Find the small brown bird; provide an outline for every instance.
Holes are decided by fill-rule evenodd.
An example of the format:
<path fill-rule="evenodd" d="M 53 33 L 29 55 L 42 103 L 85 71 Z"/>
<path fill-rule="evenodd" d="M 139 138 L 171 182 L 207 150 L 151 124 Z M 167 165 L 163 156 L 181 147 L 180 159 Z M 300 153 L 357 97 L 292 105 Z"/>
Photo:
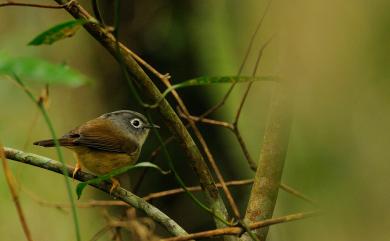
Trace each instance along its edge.
<path fill-rule="evenodd" d="M 151 128 L 159 128 L 159 126 L 149 123 L 144 115 L 130 110 L 120 110 L 102 115 L 95 119 L 89 121 L 72 130 L 58 139 L 59 145 L 70 149 L 76 154 L 77 163 L 73 173 L 73 178 L 81 166 L 98 175 L 104 175 L 116 169 L 135 163 L 138 159 L 142 147 L 148 135 Z M 54 139 L 35 141 L 33 144 L 45 147 L 51 147 L 55 146 Z M 110 190 L 110 194 L 120 184 L 116 179 L 112 179 L 113 184 Z"/>

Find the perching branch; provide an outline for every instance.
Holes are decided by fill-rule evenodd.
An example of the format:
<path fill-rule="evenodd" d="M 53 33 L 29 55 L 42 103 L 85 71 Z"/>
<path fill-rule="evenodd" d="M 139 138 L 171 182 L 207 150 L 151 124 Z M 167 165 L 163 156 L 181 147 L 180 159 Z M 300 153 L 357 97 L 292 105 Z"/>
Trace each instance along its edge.
<path fill-rule="evenodd" d="M 203 157 L 191 136 L 175 112 L 167 101 L 163 99 L 157 109 L 162 117 L 166 125 L 174 136 L 182 146 L 193 168 L 198 176 L 201 185 L 205 192 L 208 203 L 217 216 L 222 217 L 226 220 L 228 216 L 226 208 L 216 186 L 209 169 Z M 82 26 L 113 55 L 116 59 L 120 58 L 130 74 L 132 78 L 136 81 L 139 86 L 143 96 L 151 103 L 156 103 L 162 99 L 161 93 L 149 77 L 134 59 L 129 49 L 119 42 L 119 48 L 120 56 L 118 56 L 116 40 L 112 34 L 106 29 L 98 24 L 93 23 L 89 23 Z M 76 19 L 84 19 L 92 22 L 93 18 L 77 1 L 72 1 L 65 9 Z M 69 1 L 55 0 L 58 4 L 64 4 Z"/>
<path fill-rule="evenodd" d="M 174 221 L 161 211 L 141 198 L 137 196 L 125 189 L 121 188 L 118 188 L 111 193 L 112 196 L 125 202 L 137 209 L 142 210 L 147 215 L 155 221 L 160 224 L 169 232 L 173 235 L 178 236 L 187 234 L 187 232 Z M 42 168 L 56 173 L 63 174 L 62 170 L 63 166 L 60 162 L 41 156 L 35 154 L 22 152 L 22 151 L 6 147 L 4 149 L 6 158 L 12 160 Z M 75 179 L 84 182 L 96 178 L 96 176 L 82 171 L 78 171 L 75 176 Z M 103 182 L 103 183 L 90 185 L 106 193 L 110 193 L 111 183 Z M 73 167 L 67 166 L 69 178 L 70 177 L 73 172 Z"/>
<path fill-rule="evenodd" d="M 246 212 L 245 219 L 250 223 L 268 219 L 272 217 L 277 198 L 279 188 L 288 145 L 291 123 L 292 100 L 290 87 L 287 82 L 282 82 L 276 84 L 271 102 L 269 117 L 260 154 L 259 164 L 255 176 Z M 255 231 L 261 241 L 265 241 L 268 233 L 268 228 L 264 228 Z M 244 241 L 250 240 L 249 236 L 243 236 Z"/>

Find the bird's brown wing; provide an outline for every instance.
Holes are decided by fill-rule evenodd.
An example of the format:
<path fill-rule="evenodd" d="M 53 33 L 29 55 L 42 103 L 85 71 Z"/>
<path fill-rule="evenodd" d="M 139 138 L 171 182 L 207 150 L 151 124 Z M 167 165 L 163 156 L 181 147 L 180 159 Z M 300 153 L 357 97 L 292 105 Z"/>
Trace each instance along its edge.
<path fill-rule="evenodd" d="M 116 127 L 111 121 L 106 119 L 99 118 L 89 121 L 83 125 L 73 130 L 61 138 L 71 140 L 74 146 L 83 146 L 94 149 L 103 151 L 121 153 L 126 153 L 130 155 L 138 150 L 138 144 L 132 139 L 131 139 Z"/>

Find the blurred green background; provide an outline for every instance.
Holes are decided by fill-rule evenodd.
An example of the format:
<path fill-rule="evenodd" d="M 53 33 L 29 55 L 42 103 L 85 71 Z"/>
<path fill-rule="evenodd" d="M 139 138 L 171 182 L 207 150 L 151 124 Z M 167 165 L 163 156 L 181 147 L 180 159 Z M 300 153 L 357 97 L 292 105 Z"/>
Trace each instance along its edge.
<path fill-rule="evenodd" d="M 260 65 L 259 75 L 278 75 L 292 81 L 296 87 L 293 129 L 291 135 L 288 154 L 282 180 L 318 201 L 325 213 L 320 217 L 271 227 L 269 240 L 356 240 L 388 240 L 390 220 L 389 172 L 390 112 L 388 107 L 390 103 L 389 65 L 390 55 L 390 3 L 384 0 L 368 1 L 361 0 L 331 1 L 281 1 L 275 0 L 255 41 L 243 74 L 250 75 L 260 46 L 273 34 L 277 35 L 265 52 Z M 163 73 L 170 73 L 175 83 L 200 76 L 237 74 L 250 38 L 264 10 L 266 1 L 147 0 L 143 1 L 122 1 L 120 40 Z M 92 84 L 76 88 L 57 85 L 50 88 L 50 115 L 58 134 L 62 134 L 78 125 L 103 113 L 121 109 L 141 110 L 132 97 L 118 66 L 109 54 L 83 29 L 70 39 L 60 41 L 51 46 L 26 46 L 36 35 L 56 24 L 72 18 L 62 10 L 7 7 L 0 9 L 0 51 L 10 56 L 39 57 L 53 63 L 66 63 L 92 80 Z M 70 212 L 42 206 L 32 199 L 27 193 L 33 193 L 41 199 L 52 202 L 67 202 L 63 178 L 50 172 L 10 161 L 10 165 L 20 185 L 20 198 L 35 240 L 75 240 Z M 34 106 L 20 88 L 7 78 L 0 78 L 0 140 L 4 145 L 56 158 L 54 150 L 32 146 L 32 141 L 49 137 L 48 129 Z M 273 83 L 255 83 L 243 111 L 240 127 L 252 156 L 256 161 L 260 148 Z M 226 180 L 249 178 L 253 176 L 233 135 L 228 130 L 201 126 L 214 155 L 223 170 Z M 190 232 L 204 230 L 212 225 L 211 219 L 182 194 L 153 202 Z M 3 175 L 0 184 L 0 240 L 24 240 L 23 233 Z M 179 91 L 193 114 L 199 114 L 218 101 L 228 89 L 228 84 L 206 87 L 195 87 Z M 83 240 L 89 240 L 106 222 L 101 208 L 79 209 Z M 162 176 L 150 170 L 145 178 L 140 195 L 178 186 L 171 176 Z M 281 190 L 276 209 L 276 216 L 308 210 L 313 208 Z M 246 85 L 239 85 L 223 108 L 211 117 L 218 119 L 232 121 Z M 173 143 L 169 148 L 181 174 L 189 185 L 197 185 L 196 179 L 177 143 Z M 247 201 L 250 187 L 232 188 L 243 213 Z M 88 188 L 80 202 L 96 199 L 110 199 L 99 191 Z M 102 1 L 104 19 L 112 25 L 113 1 Z M 141 159 L 145 162 L 149 154 L 158 144 L 153 135 L 145 145 Z M 43 85 L 27 82 L 37 95 Z M 156 161 L 161 167 L 168 167 L 161 155 Z M 68 162 L 73 164 L 73 156 L 65 150 Z M 118 215 L 121 208 L 108 210 L 113 215 Z M 89 9 L 90 0 L 80 2 Z M 165 136 L 170 136 L 163 127 L 161 133 Z M 101 240 L 110 240 L 108 234 Z M 43 0 L 38 3 L 54 4 Z"/>

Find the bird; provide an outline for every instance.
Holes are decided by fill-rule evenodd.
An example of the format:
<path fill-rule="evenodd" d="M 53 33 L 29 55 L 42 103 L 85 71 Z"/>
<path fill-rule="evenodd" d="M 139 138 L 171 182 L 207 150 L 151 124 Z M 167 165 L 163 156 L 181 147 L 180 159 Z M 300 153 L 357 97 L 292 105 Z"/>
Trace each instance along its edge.
<path fill-rule="evenodd" d="M 104 114 L 94 119 L 88 121 L 70 131 L 58 139 L 59 146 L 65 147 L 74 152 L 77 161 L 72 175 L 73 179 L 77 172 L 84 168 L 97 175 L 103 175 L 109 173 L 114 170 L 122 167 L 136 163 L 139 157 L 143 145 L 149 134 L 150 129 L 155 128 L 160 128 L 159 126 L 148 122 L 147 118 L 140 113 L 129 110 L 120 110 Z M 54 147 L 55 143 L 53 139 L 34 141 L 34 145 L 45 147 Z M 116 188 L 120 186 L 119 180 L 111 177 L 112 185 L 110 189 L 110 194 Z"/>

